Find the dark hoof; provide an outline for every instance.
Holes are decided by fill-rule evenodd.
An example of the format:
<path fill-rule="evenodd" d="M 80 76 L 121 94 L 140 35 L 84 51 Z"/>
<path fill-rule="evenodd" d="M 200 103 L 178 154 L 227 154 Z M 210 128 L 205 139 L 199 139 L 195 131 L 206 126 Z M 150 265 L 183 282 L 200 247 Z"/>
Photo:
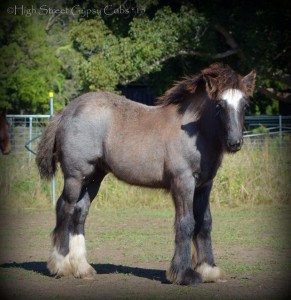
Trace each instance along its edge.
<path fill-rule="evenodd" d="M 191 285 L 195 286 L 201 283 L 202 283 L 202 278 L 200 274 L 192 269 L 191 270 L 190 268 L 185 271 L 180 284 L 183 285 Z"/>

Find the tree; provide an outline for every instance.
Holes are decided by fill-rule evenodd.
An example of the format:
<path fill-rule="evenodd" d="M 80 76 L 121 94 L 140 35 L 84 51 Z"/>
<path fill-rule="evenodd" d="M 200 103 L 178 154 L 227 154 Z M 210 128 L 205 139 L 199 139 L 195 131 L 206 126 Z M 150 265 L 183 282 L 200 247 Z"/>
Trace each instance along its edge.
<path fill-rule="evenodd" d="M 0 106 L 7 106 L 15 111 L 22 109 L 29 111 L 43 111 L 47 109 L 47 90 L 54 90 L 59 108 L 81 93 L 88 91 L 108 90 L 117 91 L 119 86 L 141 81 L 152 86 L 159 95 L 169 88 L 173 81 L 196 72 L 215 61 L 221 61 L 227 63 L 242 74 L 254 68 L 258 71 L 257 90 L 252 107 L 252 113 L 278 113 L 278 99 L 286 102 L 290 101 L 291 79 L 290 55 L 288 30 L 290 21 L 290 10 L 288 1 L 279 0 L 275 7 L 268 1 L 223 0 L 167 1 L 147 0 L 109 1 L 83 1 L 68 0 L 51 2 L 50 8 L 64 8 L 65 14 L 56 9 L 51 14 L 43 15 L 36 14 L 30 17 L 4 15 L 0 32 L 1 41 L 0 84 Z M 43 2 L 32 4 L 40 8 Z"/>
<path fill-rule="evenodd" d="M 240 0 L 230 1 L 215 0 L 210 2 L 198 0 L 196 6 L 212 26 L 212 32 L 216 33 L 212 41 L 217 48 L 221 48 L 228 47 L 239 50 L 236 55 L 227 57 L 224 61 L 246 72 L 253 68 L 257 70 L 258 75 L 257 82 L 257 93 L 252 106 L 252 113 L 278 113 L 278 100 L 291 103 L 290 94 L 291 87 L 290 38 L 290 1 L 278 0 L 275 5 L 273 1 L 244 1 Z"/>
<path fill-rule="evenodd" d="M 157 11 L 152 19 L 146 16 L 139 18 L 133 18 L 129 25 L 128 35 L 124 37 L 119 35 L 115 35 L 109 28 L 101 17 L 87 20 L 81 20 L 73 25 L 71 32 L 74 49 L 83 55 L 83 62 L 80 67 L 80 71 L 85 87 L 90 90 L 98 90 L 102 89 L 113 90 L 120 84 L 127 84 L 162 68 L 162 63 L 170 58 L 191 50 L 193 52 L 200 48 L 200 40 L 203 33 L 203 28 L 206 23 L 205 19 L 194 10 L 190 10 L 183 6 L 178 13 L 173 13 L 169 7 L 164 7 Z"/>
<path fill-rule="evenodd" d="M 14 112 L 24 111 L 29 112 L 43 112 L 48 110 L 48 92 L 52 90 L 57 92 L 61 91 L 64 77 L 61 71 L 61 65 L 59 61 L 55 56 L 46 39 L 46 34 L 41 20 L 37 18 L 27 18 L 24 16 L 5 16 L 2 20 L 2 25 L 0 35 L 1 42 L 0 63 L 0 75 L 1 79 L 0 90 L 0 107 L 5 107 Z M 60 99 L 57 98 L 56 105 L 57 108 L 63 106 Z"/>

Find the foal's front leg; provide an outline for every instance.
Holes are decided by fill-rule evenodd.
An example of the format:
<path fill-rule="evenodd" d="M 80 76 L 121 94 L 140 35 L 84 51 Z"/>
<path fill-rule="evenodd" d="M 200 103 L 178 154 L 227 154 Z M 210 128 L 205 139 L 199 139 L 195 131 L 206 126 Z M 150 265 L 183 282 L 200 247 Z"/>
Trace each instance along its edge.
<path fill-rule="evenodd" d="M 191 248 L 192 238 L 194 231 L 195 224 L 193 212 L 193 199 L 195 186 L 195 182 L 192 174 L 185 174 L 174 179 L 171 187 L 171 191 L 175 206 L 176 211 L 175 222 L 175 228 L 176 232 L 175 241 L 175 250 L 171 265 L 167 272 L 167 278 L 170 282 L 183 285 L 187 285 L 196 284 L 201 282 L 201 277 L 199 273 L 193 270 L 191 258 Z"/>
<path fill-rule="evenodd" d="M 194 201 L 194 217 L 196 222 L 195 227 L 193 238 L 192 259 L 193 267 L 197 272 L 201 274 L 203 282 L 211 282 L 224 281 L 225 275 L 215 264 L 212 247 L 211 235 L 212 227 L 212 218 L 210 210 L 209 199 L 210 191 L 211 193 L 212 183 L 195 192 Z"/>

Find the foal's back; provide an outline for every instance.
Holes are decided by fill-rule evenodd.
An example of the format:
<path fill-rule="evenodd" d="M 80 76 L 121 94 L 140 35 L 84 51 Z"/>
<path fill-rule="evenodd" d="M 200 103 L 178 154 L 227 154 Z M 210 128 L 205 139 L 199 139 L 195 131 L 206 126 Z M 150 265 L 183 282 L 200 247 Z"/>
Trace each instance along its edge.
<path fill-rule="evenodd" d="M 64 159 L 62 166 L 66 171 L 66 161 L 74 161 L 76 168 L 88 173 L 93 167 L 89 168 L 85 162 L 91 161 L 107 172 L 112 172 L 116 177 L 129 183 L 144 186 L 166 188 L 165 171 L 167 156 L 173 149 L 178 149 L 180 144 L 179 129 L 180 119 L 174 107 L 151 107 L 137 103 L 115 94 L 107 92 L 87 93 L 73 101 L 63 112 L 63 123 L 60 141 Z"/>

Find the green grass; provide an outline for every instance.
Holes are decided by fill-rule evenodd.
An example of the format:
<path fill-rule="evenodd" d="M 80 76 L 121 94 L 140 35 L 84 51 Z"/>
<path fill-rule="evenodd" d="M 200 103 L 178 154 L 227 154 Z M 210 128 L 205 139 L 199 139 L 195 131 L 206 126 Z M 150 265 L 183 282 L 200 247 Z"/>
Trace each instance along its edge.
<path fill-rule="evenodd" d="M 141 273 L 149 269 L 165 270 L 168 266 L 172 257 L 174 248 L 174 235 L 173 228 L 174 208 L 152 209 L 147 208 L 142 210 L 135 208 L 117 210 L 105 208 L 90 211 L 86 225 L 86 240 L 88 259 L 97 270 L 102 266 L 103 270 L 108 265 L 121 267 L 116 270 L 108 273 L 99 272 L 94 282 L 81 281 L 65 278 L 58 280 L 43 275 L 36 270 L 22 268 L 22 263 L 32 261 L 44 263 L 49 253 L 49 233 L 52 229 L 54 222 L 54 213 L 50 211 L 40 213 L 35 211 L 25 212 L 2 212 L 2 218 L 0 252 L 4 253 L 8 262 L 14 262 L 11 268 L 0 268 L 0 278 L 8 287 L 11 281 L 15 287 L 19 285 L 18 294 L 33 293 L 34 288 L 38 290 L 46 289 L 46 297 L 54 299 L 54 295 L 64 290 L 69 291 L 74 285 L 87 286 L 91 288 L 84 288 L 84 295 L 93 294 L 107 287 L 112 290 L 112 282 L 116 284 L 122 282 L 119 287 L 119 292 L 123 299 L 139 298 L 139 293 L 143 294 L 143 299 L 197 299 L 214 299 L 227 299 L 248 298 L 245 293 L 251 289 L 258 299 L 273 299 L 275 294 L 280 299 L 280 287 L 283 289 L 291 272 L 291 262 L 289 254 L 291 250 L 291 237 L 289 233 L 291 217 L 291 205 L 258 205 L 254 207 L 248 206 L 233 208 L 218 207 L 214 205 L 212 209 L 213 221 L 213 246 L 217 265 L 226 272 L 228 282 L 219 284 L 204 284 L 196 288 L 180 287 L 173 285 L 166 285 L 154 280 L 146 280 Z M 19 284 L 25 281 L 25 289 Z M 278 291 L 271 290 L 276 284 Z M 140 275 L 135 268 L 141 268 Z M 41 227 L 36 225 L 41 220 Z M 144 288 L 141 293 L 140 287 Z M 264 289 L 259 287 L 263 285 Z"/>
<path fill-rule="evenodd" d="M 250 205 L 278 203 L 291 203 L 291 187 L 290 183 L 291 165 L 291 141 L 290 137 L 285 137 L 281 147 L 278 139 L 266 138 L 260 146 L 247 141 L 240 152 L 234 155 L 230 155 L 226 156 L 214 182 L 214 187 L 212 195 L 212 201 L 220 206 L 236 207 L 246 204 Z"/>
<path fill-rule="evenodd" d="M 291 138 L 285 136 L 281 147 L 278 138 L 266 138 L 261 145 L 256 145 L 247 140 L 242 150 L 234 155 L 225 155 L 224 161 L 216 176 L 213 190 L 210 201 L 219 207 L 238 207 L 246 205 L 269 204 L 286 204 L 291 202 L 291 187 L 290 183 L 291 165 L 291 157 L 290 152 Z M 8 156 L 0 156 L 1 175 L 0 180 L 0 209 L 48 209 L 51 205 L 51 183 L 40 180 L 34 160 L 28 163 L 28 159 L 12 154 Z M 105 208 L 116 209 L 136 207 L 141 208 L 166 208 L 171 207 L 171 200 L 169 195 L 163 191 L 136 187 L 124 183 L 109 175 L 104 180 L 98 195 L 98 200 L 93 202 L 93 209 Z M 63 181 L 61 172 L 59 170 L 56 177 L 56 198 L 61 194 Z"/>
<path fill-rule="evenodd" d="M 291 246 L 291 236 L 289 233 L 289 227 L 291 219 L 291 206 L 262 205 L 254 207 L 244 207 L 232 209 L 213 207 L 213 244 L 220 249 L 226 250 L 217 258 L 227 272 L 233 273 L 233 271 L 242 272 L 245 270 L 250 271 L 265 271 L 272 267 L 272 263 L 276 268 L 276 258 L 273 260 L 265 256 L 265 251 L 286 253 Z M 136 261 L 151 261 L 155 260 L 162 261 L 171 259 L 174 235 L 172 227 L 174 216 L 174 208 L 170 209 L 162 209 L 158 210 L 148 209 L 141 211 L 135 209 L 123 210 L 118 213 L 107 209 L 96 212 L 92 211 L 87 222 L 88 242 L 87 244 L 88 250 L 93 251 L 98 245 L 107 248 L 125 252 L 127 257 Z M 235 252 L 236 248 L 240 251 L 248 250 L 249 257 L 240 258 L 240 255 Z M 252 255 L 257 255 L 262 250 L 262 256 L 255 260 L 252 259 Z M 284 269 L 288 268 L 291 272 L 291 262 L 289 258 L 289 264 L 284 264 Z M 138 253 L 132 253 L 131 248 L 139 249 Z M 98 227 L 96 224 L 95 218 L 98 218 Z"/>

